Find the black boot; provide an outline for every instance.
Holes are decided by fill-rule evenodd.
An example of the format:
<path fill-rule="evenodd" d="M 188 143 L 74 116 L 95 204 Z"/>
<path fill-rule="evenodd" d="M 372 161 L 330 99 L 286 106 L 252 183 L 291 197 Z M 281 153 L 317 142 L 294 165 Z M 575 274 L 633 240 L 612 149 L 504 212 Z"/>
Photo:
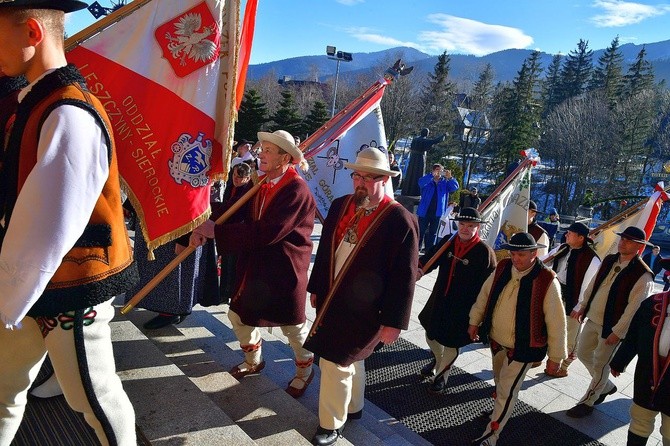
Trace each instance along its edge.
<path fill-rule="evenodd" d="M 430 378 L 434 376 L 434 369 L 436 365 L 436 358 L 433 356 L 432 360 L 425 366 L 421 369 L 420 374 L 423 378 Z"/>
<path fill-rule="evenodd" d="M 643 437 L 633 433 L 630 431 L 628 431 L 627 442 L 627 446 L 643 446 L 647 444 L 648 437 Z"/>

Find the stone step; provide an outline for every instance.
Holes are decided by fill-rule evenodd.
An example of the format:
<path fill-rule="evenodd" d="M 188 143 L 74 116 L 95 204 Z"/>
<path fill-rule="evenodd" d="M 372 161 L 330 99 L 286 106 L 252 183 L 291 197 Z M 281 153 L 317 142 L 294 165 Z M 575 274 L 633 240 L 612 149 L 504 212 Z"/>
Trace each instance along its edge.
<path fill-rule="evenodd" d="M 123 382 L 124 387 L 135 409 L 137 423 L 147 440 L 154 444 L 209 445 L 253 445 L 257 444 L 232 419 L 205 394 L 150 340 L 129 320 L 122 316 L 117 316 L 111 325 L 117 371 Z"/>
<path fill-rule="evenodd" d="M 193 313 L 180 324 L 145 333 L 165 355 L 166 360 L 172 361 L 194 384 L 227 414 L 256 444 L 269 445 L 286 444 L 297 445 L 308 444 L 318 426 L 318 391 L 319 371 L 317 367 L 313 383 L 303 397 L 298 400 L 293 399 L 284 390 L 294 372 L 293 355 L 280 329 L 262 330 L 264 342 L 263 349 L 266 368 L 261 374 L 244 378 L 240 383 L 226 371 L 243 361 L 243 356 L 228 320 L 226 305 L 207 308 L 196 306 Z M 399 423 L 383 411 L 367 401 L 363 419 L 349 422 L 345 427 L 344 438 L 337 441 L 339 446 L 354 444 L 377 445 L 429 445 L 426 441 Z M 143 310 L 135 310 L 125 317 L 139 328 L 154 314 Z"/>

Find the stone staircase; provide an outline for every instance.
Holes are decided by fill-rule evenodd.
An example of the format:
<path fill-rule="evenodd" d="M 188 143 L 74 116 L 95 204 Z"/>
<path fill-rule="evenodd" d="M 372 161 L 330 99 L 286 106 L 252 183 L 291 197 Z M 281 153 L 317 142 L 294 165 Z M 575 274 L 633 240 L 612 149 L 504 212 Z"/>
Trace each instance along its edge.
<path fill-rule="evenodd" d="M 292 398 L 284 390 L 293 375 L 294 367 L 292 351 L 280 330 L 263 330 L 263 351 L 266 366 L 261 374 L 244 378 L 239 382 L 226 372 L 244 359 L 227 317 L 228 305 L 205 308 L 196 305 L 192 314 L 179 325 L 145 332 L 141 325 L 155 314 L 142 310 L 134 310 L 125 316 L 118 315 L 112 324 L 117 369 L 136 411 L 137 423 L 148 440 L 153 444 L 178 445 L 308 445 L 318 425 L 318 396 L 319 368 L 309 390 L 298 400 Z M 370 402 L 366 402 L 362 420 L 351 420 L 345 425 L 344 436 L 336 445 L 425 445 L 429 443 Z"/>

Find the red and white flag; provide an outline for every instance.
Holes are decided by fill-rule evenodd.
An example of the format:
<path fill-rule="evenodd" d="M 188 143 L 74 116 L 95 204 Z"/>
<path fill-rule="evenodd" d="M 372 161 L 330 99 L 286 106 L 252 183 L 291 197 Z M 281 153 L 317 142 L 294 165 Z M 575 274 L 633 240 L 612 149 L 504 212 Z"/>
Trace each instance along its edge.
<path fill-rule="evenodd" d="M 379 104 L 389 80 L 384 79 L 377 82 L 343 109 L 300 145 L 310 169 L 301 173 L 307 182 L 316 200 L 318 212 L 321 218 L 325 218 L 333 200 L 344 195 L 353 193 L 353 183 L 350 177 L 351 171 L 344 167 L 344 163 L 354 163 L 359 150 L 369 147 L 375 147 L 387 154 L 387 144 L 381 111 Z M 390 180 L 387 184 L 387 194 L 393 196 Z"/>
<path fill-rule="evenodd" d="M 112 22 L 115 14 L 124 18 L 108 26 L 84 41 L 67 53 L 68 60 L 80 69 L 92 93 L 100 99 L 110 118 L 116 143 L 120 172 L 130 199 L 140 218 L 143 234 L 151 250 L 189 231 L 209 217 L 209 188 L 211 176 L 226 174 L 236 114 L 237 53 L 239 49 L 239 0 L 185 0 L 175 1 L 153 0 L 145 1 L 137 0 L 116 11 L 104 20 Z M 71 38 L 79 42 L 85 30 Z"/>
<path fill-rule="evenodd" d="M 619 237 L 616 233 L 621 232 L 630 226 L 634 226 L 644 230 L 648 241 L 655 226 L 663 202 L 670 199 L 665 191 L 663 182 L 659 182 L 655 187 L 654 192 L 649 198 L 621 214 L 614 217 L 591 231 L 591 236 L 594 241 L 594 249 L 602 259 L 605 255 L 616 253 L 618 249 L 618 243 Z M 642 245 L 640 252 L 645 248 Z"/>

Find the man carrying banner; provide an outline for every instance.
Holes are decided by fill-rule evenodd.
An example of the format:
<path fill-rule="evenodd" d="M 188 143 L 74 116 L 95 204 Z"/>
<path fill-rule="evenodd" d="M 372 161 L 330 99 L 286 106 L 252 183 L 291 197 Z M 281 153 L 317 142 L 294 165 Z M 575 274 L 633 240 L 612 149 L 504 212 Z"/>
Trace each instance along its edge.
<path fill-rule="evenodd" d="M 577 356 L 587 369 L 592 379 L 585 394 L 575 407 L 565 413 L 572 418 L 582 418 L 591 414 L 594 410 L 593 406 L 602 403 L 607 396 L 615 393 L 618 389 L 608 378 L 610 371 L 609 363 L 617 349 L 621 340 L 625 337 L 631 321 L 641 302 L 651 294 L 653 289 L 653 280 L 652 273 L 637 253 L 643 245 L 654 246 L 646 241 L 646 235 L 643 230 L 634 226 L 629 226 L 622 232 L 617 233 L 620 237 L 617 254 L 607 255 L 603 260 L 595 276 L 585 292 L 586 300 L 571 316 L 581 321 L 588 318 L 578 338 Z"/>
<path fill-rule="evenodd" d="M 72 0 L 15 0 L 0 3 L 0 67 L 7 76 L 25 75 L 29 85 L 21 91 L 15 119 L 8 134 L 0 190 L 6 191 L 0 204 L 0 218 L 7 231 L 0 250 L 0 346 L 0 445 L 9 446 L 21 422 L 25 408 L 27 391 L 38 372 L 47 352 L 68 403 L 74 410 L 82 413 L 102 444 L 136 445 L 134 410 L 115 371 L 109 323 L 114 315 L 111 299 L 130 288 L 137 279 L 122 211 L 116 155 L 109 118 L 102 105 L 86 88 L 86 82 L 77 69 L 67 64 L 63 48 L 65 13 L 85 8 L 85 3 Z"/>
<path fill-rule="evenodd" d="M 557 370 L 562 359 L 566 357 L 566 332 L 565 311 L 561 300 L 559 284 L 554 275 L 537 257 L 538 245 L 531 234 L 522 232 L 512 236 L 507 244 L 502 245 L 502 249 L 509 249 L 511 258 L 501 260 L 494 272 L 485 282 L 470 313 L 470 323 L 468 333 L 472 341 L 490 342 L 495 386 L 495 401 L 493 411 L 485 432 L 471 444 L 491 446 L 495 445 L 512 412 L 525 376 L 534 361 L 541 361 L 548 353 L 547 369 L 553 373 Z"/>
<path fill-rule="evenodd" d="M 231 300 L 229 318 L 245 356 L 245 361 L 229 371 L 237 379 L 260 372 L 265 366 L 262 354 L 262 341 L 260 327 L 280 327 L 294 351 L 297 372 L 285 391 L 296 398 L 303 395 L 314 375 L 312 367 L 313 355 L 302 346 L 308 333 L 305 311 L 307 275 L 312 249 L 311 235 L 314 223 L 316 205 L 309 188 L 293 166 L 305 162 L 302 153 L 295 145 L 293 136 L 281 129 L 273 133 L 259 132 L 258 137 L 261 144 L 260 169 L 265 172 L 265 182 L 249 207 L 239 210 L 248 213 L 243 222 L 217 225 L 210 219 L 194 230 L 191 239 L 191 246 L 201 246 L 210 238 L 214 238 L 223 255 L 234 254 L 238 255 L 236 290 Z"/>
<path fill-rule="evenodd" d="M 480 213 L 475 208 L 465 208 L 455 217 L 458 227 L 457 236 L 449 239 L 445 238 L 419 259 L 419 267 L 432 258 L 445 243 L 450 244 L 438 259 L 424 274 L 434 270 L 439 265 L 439 273 L 431 294 L 425 306 L 419 315 L 419 320 L 426 331 L 426 340 L 433 354 L 433 359 L 420 373 L 426 377 L 434 377 L 429 390 L 441 393 L 446 387 L 451 368 L 459 354 L 459 348 L 472 342 L 467 332 L 468 326 L 468 315 L 484 282 L 495 268 L 496 260 L 494 251 L 480 239 L 478 232 L 480 225 L 483 221 Z"/>
<path fill-rule="evenodd" d="M 387 156 L 380 149 L 370 147 L 359 152 L 355 163 L 346 163 L 345 168 L 353 170 L 352 177 L 356 192 L 334 200 L 323 226 L 321 239 L 308 286 L 312 304 L 317 310 L 317 316 L 305 344 L 306 348 L 320 356 L 321 382 L 319 401 L 319 427 L 313 440 L 315 445 L 329 445 L 337 442 L 347 419 L 361 419 L 364 402 L 365 376 L 364 361 L 379 343 L 390 344 L 398 338 L 401 330 L 408 327 L 417 272 L 418 258 L 417 225 L 413 215 L 385 193 L 385 185 L 396 172 L 389 169 Z"/>
<path fill-rule="evenodd" d="M 567 229 L 566 242 L 553 250 L 543 259 L 544 263 L 556 273 L 561 289 L 561 295 L 567 316 L 579 310 L 580 306 L 584 301 L 584 293 L 600 265 L 600 259 L 589 243 L 593 241 L 588 237 L 589 229 L 584 223 L 576 222 Z M 562 362 L 559 370 L 554 373 L 549 370 L 544 370 L 547 375 L 560 378 L 568 376 L 568 368 L 575 358 L 577 342 L 581 326 L 580 321 L 572 317 L 567 317 L 567 342 L 568 356 Z"/>

